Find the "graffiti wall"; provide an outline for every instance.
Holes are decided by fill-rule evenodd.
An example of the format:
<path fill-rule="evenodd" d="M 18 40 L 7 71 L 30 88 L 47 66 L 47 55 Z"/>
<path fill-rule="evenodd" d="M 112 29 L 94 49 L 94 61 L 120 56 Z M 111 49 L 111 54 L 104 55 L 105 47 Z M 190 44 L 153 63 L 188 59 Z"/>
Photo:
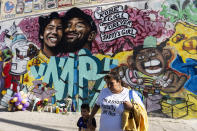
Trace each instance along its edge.
<path fill-rule="evenodd" d="M 57 104 L 67 100 L 71 100 L 71 111 L 80 111 L 80 107 L 82 103 L 88 103 L 92 107 L 95 103 L 100 91 L 107 86 L 103 78 L 109 71 L 113 69 L 119 74 L 126 86 L 139 92 L 143 95 L 143 102 L 149 114 L 155 113 L 162 117 L 183 118 L 197 118 L 197 81 L 197 28 L 196 21 L 197 4 L 195 0 L 179 0 L 175 1 L 167 0 L 144 0 L 131 2 L 127 1 L 123 2 L 106 1 L 102 4 L 95 0 L 75 0 L 74 2 L 70 0 L 46 0 L 44 5 L 35 0 L 13 1 L 6 0 L 1 2 L 0 43 L 1 55 L 0 68 L 0 76 L 1 105 L 9 107 L 9 101 L 15 93 L 22 91 L 26 92 L 28 97 L 34 104 L 37 98 L 43 100 L 47 98 L 50 104 Z M 91 3 L 91 6 L 79 6 L 79 8 L 73 8 L 77 4 L 82 5 L 86 3 Z"/>

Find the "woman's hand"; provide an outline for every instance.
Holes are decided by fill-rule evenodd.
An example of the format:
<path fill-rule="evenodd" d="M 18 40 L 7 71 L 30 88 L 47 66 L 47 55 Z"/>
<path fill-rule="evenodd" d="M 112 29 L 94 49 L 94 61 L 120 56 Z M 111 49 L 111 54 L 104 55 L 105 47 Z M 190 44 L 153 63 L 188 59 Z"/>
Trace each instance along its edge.
<path fill-rule="evenodd" d="M 92 119 L 94 118 L 90 117 L 89 117 L 87 125 L 87 126 L 89 129 L 92 125 Z"/>
<path fill-rule="evenodd" d="M 125 109 L 129 111 L 133 109 L 133 104 L 131 102 L 125 101 L 123 102 L 124 108 Z"/>

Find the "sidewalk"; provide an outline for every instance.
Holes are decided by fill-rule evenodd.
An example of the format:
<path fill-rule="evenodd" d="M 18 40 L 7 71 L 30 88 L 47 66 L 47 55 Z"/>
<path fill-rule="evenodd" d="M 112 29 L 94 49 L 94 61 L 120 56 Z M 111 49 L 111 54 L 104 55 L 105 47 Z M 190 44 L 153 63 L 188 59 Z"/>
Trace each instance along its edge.
<path fill-rule="evenodd" d="M 70 113 L 65 115 L 52 113 L 44 112 L 41 113 L 37 112 L 22 111 L 16 112 L 5 112 L 4 108 L 0 107 L 0 131 L 76 131 L 78 130 L 76 126 L 77 121 L 80 116 L 80 113 Z M 174 119 L 155 117 L 149 117 L 149 131 L 197 131 L 197 125 L 196 127 L 197 119 L 188 120 L 178 119 Z M 97 130 L 98 131 L 100 114 L 96 114 L 97 127 L 98 125 Z"/>

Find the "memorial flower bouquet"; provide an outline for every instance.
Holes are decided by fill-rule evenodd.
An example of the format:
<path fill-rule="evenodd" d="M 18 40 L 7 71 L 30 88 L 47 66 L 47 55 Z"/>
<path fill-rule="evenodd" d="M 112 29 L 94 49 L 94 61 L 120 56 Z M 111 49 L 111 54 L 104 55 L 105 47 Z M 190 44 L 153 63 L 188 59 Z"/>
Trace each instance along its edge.
<path fill-rule="evenodd" d="M 37 111 L 41 112 L 42 111 L 44 110 L 44 107 L 48 105 L 48 99 L 46 98 L 43 100 L 41 100 L 36 103 Z"/>

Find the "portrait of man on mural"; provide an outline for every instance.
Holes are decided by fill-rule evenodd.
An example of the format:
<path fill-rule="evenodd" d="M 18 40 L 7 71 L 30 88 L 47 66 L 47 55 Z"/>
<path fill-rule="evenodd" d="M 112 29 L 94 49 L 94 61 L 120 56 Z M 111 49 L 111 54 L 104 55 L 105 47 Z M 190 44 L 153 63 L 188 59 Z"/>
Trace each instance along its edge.
<path fill-rule="evenodd" d="M 92 42 L 94 39 L 97 33 L 97 29 L 96 25 L 91 16 L 83 12 L 81 9 L 74 7 L 67 11 L 63 17 L 64 36 L 63 41 L 64 39 L 64 43 L 65 51 L 63 52 L 74 52 L 78 51 L 83 48 L 85 48 L 91 51 L 92 46 Z"/>

